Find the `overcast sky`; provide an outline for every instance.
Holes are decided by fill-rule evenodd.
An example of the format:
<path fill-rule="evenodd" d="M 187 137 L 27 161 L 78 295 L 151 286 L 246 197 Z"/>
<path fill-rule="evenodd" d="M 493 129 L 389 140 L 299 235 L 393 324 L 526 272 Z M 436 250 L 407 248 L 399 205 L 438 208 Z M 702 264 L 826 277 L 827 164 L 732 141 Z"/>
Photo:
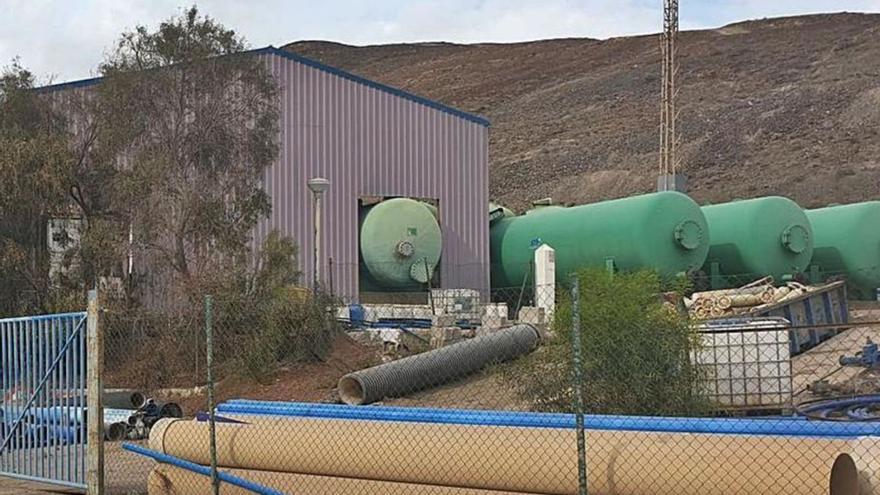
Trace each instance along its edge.
<path fill-rule="evenodd" d="M 559 37 L 585 37 L 602 38 L 659 31 L 662 0 L 270 0 L 263 1 L 203 0 L 197 3 L 201 10 L 242 34 L 252 47 L 282 45 L 295 40 L 320 39 L 360 45 L 392 42 L 445 41 L 468 43 L 486 41 L 515 41 Z M 98 63 L 121 32 L 140 24 L 154 26 L 161 20 L 178 13 L 188 4 L 178 0 L 0 0 L 0 65 L 6 65 L 14 56 L 20 56 L 22 64 L 36 72 L 44 82 L 49 79 L 58 82 L 93 76 Z M 880 0 L 681 0 L 681 23 L 683 30 L 715 27 L 740 20 L 820 12 L 880 12 Z"/>

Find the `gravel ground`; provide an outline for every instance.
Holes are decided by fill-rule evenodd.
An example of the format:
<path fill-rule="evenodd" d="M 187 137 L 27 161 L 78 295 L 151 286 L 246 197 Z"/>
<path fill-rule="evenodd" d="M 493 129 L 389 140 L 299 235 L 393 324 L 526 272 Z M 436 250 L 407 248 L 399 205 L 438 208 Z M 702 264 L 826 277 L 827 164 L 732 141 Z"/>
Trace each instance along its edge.
<path fill-rule="evenodd" d="M 122 442 L 106 442 L 105 447 L 105 466 L 106 494 L 111 495 L 140 495 L 146 493 L 146 479 L 154 464 L 152 460 L 133 454 L 122 449 Z M 54 487 L 51 485 L 0 477 L 0 495 L 24 495 L 54 493 L 78 493 L 77 491 Z"/>

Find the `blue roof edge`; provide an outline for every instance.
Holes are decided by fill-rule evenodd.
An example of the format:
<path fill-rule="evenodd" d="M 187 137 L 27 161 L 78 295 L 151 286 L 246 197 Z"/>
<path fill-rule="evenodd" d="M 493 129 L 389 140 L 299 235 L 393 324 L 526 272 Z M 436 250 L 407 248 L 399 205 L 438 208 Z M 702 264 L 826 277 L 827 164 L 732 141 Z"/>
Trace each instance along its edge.
<path fill-rule="evenodd" d="M 247 51 L 241 53 L 248 54 L 270 54 L 290 60 L 372 88 L 428 107 L 484 126 L 489 127 L 491 122 L 483 117 L 463 111 L 430 99 L 384 84 L 320 62 L 289 51 L 278 48 L 270 45 L 266 47 Z M 49 85 L 36 88 L 38 92 L 46 92 L 91 86 L 101 82 L 102 76 L 85 79 Z"/>
<path fill-rule="evenodd" d="M 35 91 L 40 93 L 47 92 L 91 86 L 99 83 L 104 77 L 94 77 L 90 78 L 53 84 L 34 88 Z"/>
<path fill-rule="evenodd" d="M 254 52 L 265 52 L 289 59 L 343 78 L 429 107 L 484 126 L 490 126 L 489 120 L 483 117 L 469 113 L 427 98 L 387 85 L 317 61 L 289 51 L 269 46 Z"/>

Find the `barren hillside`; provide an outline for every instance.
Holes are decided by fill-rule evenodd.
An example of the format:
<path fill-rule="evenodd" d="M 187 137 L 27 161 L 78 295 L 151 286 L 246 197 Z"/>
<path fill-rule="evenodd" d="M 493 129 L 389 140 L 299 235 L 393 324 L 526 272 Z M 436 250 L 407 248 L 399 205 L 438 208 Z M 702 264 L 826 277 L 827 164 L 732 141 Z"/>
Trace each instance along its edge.
<path fill-rule="evenodd" d="M 714 202 L 770 194 L 784 194 L 807 206 L 863 200 L 880 196 L 880 15 L 837 14 L 750 21 L 712 30 L 684 32 L 680 38 L 679 98 L 682 163 L 695 199 Z M 324 42 L 298 42 L 285 48 L 371 78 L 486 116 L 491 120 L 491 193 L 494 199 L 520 209 L 532 200 L 549 196 L 559 201 L 581 203 L 653 190 L 658 161 L 659 83 L 659 41 L 656 35 L 601 40 L 565 39 L 509 44 L 411 44 L 356 47 Z"/>

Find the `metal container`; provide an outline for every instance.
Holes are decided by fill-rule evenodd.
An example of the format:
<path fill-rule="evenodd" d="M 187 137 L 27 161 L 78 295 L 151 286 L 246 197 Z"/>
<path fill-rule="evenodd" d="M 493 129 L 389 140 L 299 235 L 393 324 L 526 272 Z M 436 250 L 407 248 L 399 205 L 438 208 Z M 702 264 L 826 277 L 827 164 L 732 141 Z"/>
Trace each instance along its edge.
<path fill-rule="evenodd" d="M 782 280 L 806 270 L 813 253 L 813 231 L 809 220 L 801 208 L 791 200 L 783 197 L 764 197 L 702 207 L 711 231 L 711 244 L 705 270 L 713 275 L 713 286 L 737 286 L 767 275 Z"/>
<path fill-rule="evenodd" d="M 454 315 L 461 319 L 479 319 L 481 308 L 480 292 L 472 289 L 434 289 L 431 293 L 431 297 L 435 310 L 435 315 Z"/>
<path fill-rule="evenodd" d="M 790 355 L 795 356 L 831 338 L 848 327 L 849 319 L 849 311 L 846 286 L 842 280 L 820 287 L 813 287 L 808 293 L 796 298 L 770 305 L 752 314 L 757 317 L 772 317 L 783 318 L 791 323 L 795 328 L 790 331 Z"/>
<path fill-rule="evenodd" d="M 809 210 L 805 212 L 813 225 L 815 240 L 815 246 L 811 264 L 825 276 L 845 276 L 849 283 L 850 295 L 855 298 L 869 300 L 875 295 L 875 291 L 880 285 L 880 201 L 867 202 Z"/>
<path fill-rule="evenodd" d="M 545 243 L 556 250 L 556 278 L 561 282 L 578 269 L 585 267 L 605 267 L 618 270 L 655 269 L 664 277 L 696 269 L 703 265 L 708 251 L 709 232 L 705 218 L 698 205 L 686 195 L 676 192 L 662 192 L 573 207 L 544 206 L 521 216 L 497 219 L 490 227 L 490 258 L 492 262 L 491 280 L 493 287 L 519 287 L 526 281 L 532 283 L 531 267 L 535 249 Z"/>
<path fill-rule="evenodd" d="M 366 209 L 362 214 L 360 229 L 360 249 L 362 264 L 363 287 L 380 291 L 416 289 L 423 288 L 432 276 L 440 260 L 442 237 L 435 208 L 422 202 L 406 198 L 394 198 L 379 203 Z"/>

